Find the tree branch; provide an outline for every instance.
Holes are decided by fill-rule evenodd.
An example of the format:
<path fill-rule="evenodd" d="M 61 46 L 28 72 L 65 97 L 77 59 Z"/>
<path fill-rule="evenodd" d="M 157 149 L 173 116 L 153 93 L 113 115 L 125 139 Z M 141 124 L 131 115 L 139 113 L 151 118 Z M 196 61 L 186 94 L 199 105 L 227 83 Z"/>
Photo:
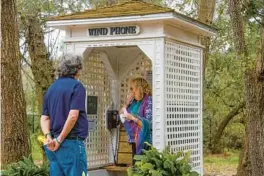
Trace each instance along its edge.
<path fill-rule="evenodd" d="M 34 92 L 35 91 L 35 87 L 32 85 L 31 80 L 33 82 L 34 82 L 34 78 L 29 75 L 23 68 L 22 66 L 22 70 L 23 72 L 31 81 L 29 81 L 30 85 Z"/>
<path fill-rule="evenodd" d="M 32 68 L 32 66 L 28 61 L 24 55 L 24 53 L 23 55 L 20 51 L 20 56 L 23 61 L 31 68 Z"/>
<path fill-rule="evenodd" d="M 214 153 L 218 153 L 217 149 L 218 147 L 219 142 L 223 132 L 228 124 L 235 116 L 239 114 L 241 109 L 243 109 L 245 107 L 245 103 L 243 102 L 241 103 L 237 106 L 237 107 L 230 111 L 224 119 L 220 124 L 213 138 L 214 139 L 213 144 L 212 152 Z"/>

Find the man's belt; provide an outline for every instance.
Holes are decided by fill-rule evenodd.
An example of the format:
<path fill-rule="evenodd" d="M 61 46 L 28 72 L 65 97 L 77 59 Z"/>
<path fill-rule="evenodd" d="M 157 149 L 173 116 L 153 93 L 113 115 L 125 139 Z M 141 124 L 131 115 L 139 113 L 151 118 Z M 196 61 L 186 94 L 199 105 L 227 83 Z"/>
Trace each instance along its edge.
<path fill-rule="evenodd" d="M 69 134 L 71 135 L 68 135 L 65 139 L 71 140 L 75 140 L 84 141 L 85 139 L 86 138 L 82 138 L 74 135 Z M 53 138 L 55 138 L 59 136 L 53 135 L 52 134 Z"/>
<path fill-rule="evenodd" d="M 72 135 L 68 135 L 65 139 L 71 140 L 75 140 L 84 141 L 85 139 L 86 138 L 82 138 L 77 136 Z"/>

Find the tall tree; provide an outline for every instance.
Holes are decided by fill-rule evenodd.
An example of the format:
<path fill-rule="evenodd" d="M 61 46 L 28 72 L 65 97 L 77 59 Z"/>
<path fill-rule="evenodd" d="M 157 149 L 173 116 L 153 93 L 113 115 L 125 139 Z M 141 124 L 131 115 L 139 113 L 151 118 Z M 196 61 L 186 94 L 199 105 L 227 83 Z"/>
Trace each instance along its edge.
<path fill-rule="evenodd" d="M 198 7 L 198 20 L 206 24 L 211 25 L 214 15 L 215 10 L 216 0 L 199 0 Z M 202 37 L 202 39 L 201 40 L 203 45 L 205 46 L 203 56 L 203 73 L 205 73 L 206 64 L 208 60 L 209 56 L 210 38 L 211 37 Z"/>
<path fill-rule="evenodd" d="M 22 86 L 21 73 L 21 63 L 19 51 L 19 44 L 18 25 L 16 4 L 16 0 L 1 0 L 1 32 L 2 36 L 1 51 L 2 56 L 1 61 L 1 116 L 2 120 L 1 125 L 1 164 L 5 164 L 17 161 L 28 155 L 30 151 L 29 146 L 29 142 L 27 126 L 26 109 L 25 100 Z"/>
<path fill-rule="evenodd" d="M 26 42 L 28 46 L 28 50 L 31 61 L 31 67 L 34 78 L 35 85 L 37 98 L 38 102 L 38 110 L 40 115 L 41 110 L 41 106 L 43 101 L 43 95 L 47 88 L 50 86 L 54 79 L 54 71 L 52 61 L 49 56 L 49 54 L 45 45 L 44 40 L 44 34 L 41 23 L 39 19 L 38 14 L 27 14 L 25 18 L 22 20 L 26 30 L 25 33 Z"/>
<path fill-rule="evenodd" d="M 263 82 L 264 68 L 264 24 L 263 26 L 264 19 L 263 10 L 264 8 L 263 1 L 251 1 L 253 0 L 243 1 L 229 0 L 229 6 L 231 22 L 233 30 L 234 37 L 234 41 L 237 52 L 240 57 L 244 62 L 244 90 L 246 109 L 245 107 L 246 123 L 246 142 L 244 150 L 244 154 L 242 160 L 245 162 L 240 162 L 241 165 L 239 166 L 238 175 L 245 176 L 243 175 L 264 176 L 264 135 L 263 131 L 264 127 L 264 105 L 264 86 Z M 254 17 L 257 24 L 258 22 L 259 32 L 259 36 L 260 40 L 254 47 L 257 52 L 257 56 L 251 54 L 249 47 L 252 47 L 246 43 L 246 26 L 245 22 L 249 23 Z M 248 18 L 243 19 L 243 7 L 246 7 L 246 11 L 251 12 L 247 14 Z M 259 3 L 259 7 L 255 5 Z M 259 16 L 256 18 L 257 14 Z"/>
<path fill-rule="evenodd" d="M 38 115 L 41 113 L 42 105 L 42 101 L 43 95 L 46 90 L 54 80 L 54 73 L 53 64 L 51 58 L 50 59 L 51 52 L 49 52 L 48 48 L 45 44 L 44 39 L 44 24 L 41 18 L 45 18 L 50 14 L 54 14 L 54 10 L 56 7 L 56 12 L 59 13 L 63 10 L 61 6 L 63 6 L 63 1 L 59 2 L 55 1 L 54 2 L 35 0 L 18 0 L 18 9 L 20 16 L 20 34 L 21 38 L 24 42 L 26 47 L 23 48 L 25 49 L 24 53 L 28 53 L 28 57 L 21 56 L 25 62 L 31 68 L 34 84 L 34 89 L 36 94 Z"/>
<path fill-rule="evenodd" d="M 43 95 L 46 90 L 54 80 L 54 74 L 53 61 L 51 57 L 54 51 L 55 43 L 50 42 L 46 45 L 44 40 L 45 36 L 45 31 L 48 28 L 45 28 L 45 22 L 43 19 L 47 18 L 52 15 L 58 15 L 63 14 L 67 12 L 74 12 L 82 10 L 87 7 L 86 0 L 73 1 L 69 0 L 59 1 L 55 0 L 55 1 L 28 0 L 18 0 L 18 7 L 20 15 L 21 32 L 21 36 L 24 37 L 26 48 L 30 59 L 24 58 L 26 62 L 31 68 L 34 82 L 37 101 L 38 107 L 38 114 L 42 113 L 41 112 L 42 106 L 42 101 Z M 50 29 L 46 34 L 49 35 Z"/>

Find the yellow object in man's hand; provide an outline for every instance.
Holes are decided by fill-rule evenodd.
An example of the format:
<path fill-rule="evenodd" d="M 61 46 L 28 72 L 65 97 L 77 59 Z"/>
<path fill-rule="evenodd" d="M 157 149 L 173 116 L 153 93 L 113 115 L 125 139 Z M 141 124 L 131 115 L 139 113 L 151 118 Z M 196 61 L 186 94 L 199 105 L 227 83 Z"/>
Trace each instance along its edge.
<path fill-rule="evenodd" d="M 45 137 L 43 135 L 39 135 L 37 138 L 38 141 L 42 144 L 44 144 L 45 140 Z"/>

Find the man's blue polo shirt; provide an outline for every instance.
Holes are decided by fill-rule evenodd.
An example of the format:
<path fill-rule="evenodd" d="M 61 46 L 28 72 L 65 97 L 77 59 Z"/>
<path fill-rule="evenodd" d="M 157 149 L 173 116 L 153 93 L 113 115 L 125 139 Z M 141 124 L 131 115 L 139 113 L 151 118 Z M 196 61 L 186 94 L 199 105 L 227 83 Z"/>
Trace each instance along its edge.
<path fill-rule="evenodd" d="M 43 106 L 43 110 L 42 115 L 46 115 L 49 116 L 51 121 L 50 128 L 52 135 L 57 136 L 60 134 L 68 117 L 70 110 L 78 110 L 80 111 L 78 119 L 75 125 L 69 134 L 83 138 L 86 138 L 88 134 L 88 122 L 86 113 L 85 108 L 85 104 L 86 94 L 85 89 L 82 84 L 78 81 L 72 78 L 68 77 L 60 77 L 50 86 L 46 93 L 44 97 Z"/>

